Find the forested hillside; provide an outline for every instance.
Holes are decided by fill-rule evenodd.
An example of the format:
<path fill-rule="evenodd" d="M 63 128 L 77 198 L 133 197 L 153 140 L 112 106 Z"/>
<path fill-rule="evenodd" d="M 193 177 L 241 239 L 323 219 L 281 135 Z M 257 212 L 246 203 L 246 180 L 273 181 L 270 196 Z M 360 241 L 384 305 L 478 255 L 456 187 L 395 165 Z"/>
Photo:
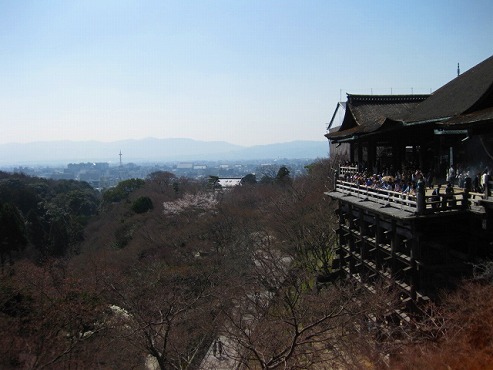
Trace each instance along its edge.
<path fill-rule="evenodd" d="M 331 161 L 323 160 L 309 166 L 307 176 L 292 178 L 287 168 L 281 167 L 276 176 L 257 182 L 254 176 L 248 176 L 240 187 L 221 189 L 213 177 L 202 182 L 177 177 L 169 172 L 155 172 L 145 180 L 127 180 L 100 195 L 83 182 L 54 181 L 1 173 L 0 180 L 2 270 L 0 283 L 0 368 L 11 369 L 96 369 L 142 369 L 152 365 L 164 369 L 198 369 L 215 338 L 227 338 L 223 361 L 232 361 L 252 369 L 400 368 L 404 369 L 483 368 L 491 361 L 493 327 L 491 317 L 493 290 L 485 280 L 468 282 L 458 293 L 444 298 L 444 305 L 428 307 L 426 320 L 404 327 L 381 322 L 378 327 L 369 317 L 386 317 L 400 297 L 382 284 L 372 293 L 360 286 L 337 280 L 331 268 L 336 240 L 334 204 L 322 194 L 330 188 Z"/>
<path fill-rule="evenodd" d="M 45 259 L 49 257 L 59 257 L 75 251 L 74 248 L 83 240 L 83 230 L 91 216 L 95 215 L 99 209 L 100 197 L 98 192 L 84 182 L 72 181 L 57 181 L 25 176 L 21 174 L 10 174 L 1 172 L 0 177 L 0 231 L 1 239 L 0 248 L 2 267 L 8 258 L 11 263 L 13 258 L 28 257 L 34 260 Z"/>

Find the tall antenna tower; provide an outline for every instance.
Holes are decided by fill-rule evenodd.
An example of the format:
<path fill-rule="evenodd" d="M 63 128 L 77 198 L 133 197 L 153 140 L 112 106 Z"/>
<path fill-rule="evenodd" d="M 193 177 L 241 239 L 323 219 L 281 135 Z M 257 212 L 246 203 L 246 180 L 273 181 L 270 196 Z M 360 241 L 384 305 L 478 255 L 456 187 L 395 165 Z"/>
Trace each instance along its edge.
<path fill-rule="evenodd" d="M 119 179 L 121 182 L 122 178 L 122 153 L 120 149 L 119 156 Z"/>
<path fill-rule="evenodd" d="M 457 76 L 461 75 L 460 74 L 460 67 L 458 62 L 457 67 Z"/>

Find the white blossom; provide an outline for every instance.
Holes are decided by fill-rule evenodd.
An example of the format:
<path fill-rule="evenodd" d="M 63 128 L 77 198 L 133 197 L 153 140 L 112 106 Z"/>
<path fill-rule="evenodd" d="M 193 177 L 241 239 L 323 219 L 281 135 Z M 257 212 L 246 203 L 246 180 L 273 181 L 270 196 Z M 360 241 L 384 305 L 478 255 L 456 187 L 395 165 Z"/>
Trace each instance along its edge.
<path fill-rule="evenodd" d="M 167 202 L 163 202 L 164 214 L 174 215 L 179 214 L 187 210 L 193 210 L 203 212 L 211 210 L 215 208 L 218 202 L 217 201 L 213 194 L 205 193 L 199 193 L 195 194 L 186 194 L 181 198 L 174 201 Z"/>

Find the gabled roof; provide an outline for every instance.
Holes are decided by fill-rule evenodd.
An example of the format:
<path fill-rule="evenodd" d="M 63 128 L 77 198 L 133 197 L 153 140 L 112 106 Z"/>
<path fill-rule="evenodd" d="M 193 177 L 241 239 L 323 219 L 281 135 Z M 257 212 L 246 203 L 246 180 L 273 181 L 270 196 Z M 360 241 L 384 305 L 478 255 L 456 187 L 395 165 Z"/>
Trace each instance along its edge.
<path fill-rule="evenodd" d="M 328 125 L 327 130 L 330 130 L 332 127 L 338 111 L 340 108 L 344 110 L 345 112 L 346 106 L 346 102 L 338 102 L 335 109 L 331 119 Z"/>
<path fill-rule="evenodd" d="M 343 122 L 338 131 L 332 132 L 325 135 L 328 139 L 334 139 L 373 132 L 385 126 L 390 126 L 394 123 L 404 120 L 417 105 L 430 95 L 356 95 L 348 94 L 345 114 Z"/>
<path fill-rule="evenodd" d="M 348 94 L 348 105 L 358 125 L 363 126 L 376 123 L 380 125 L 388 118 L 397 121 L 404 120 L 417 105 L 430 96 L 428 95 L 352 95 Z"/>
<path fill-rule="evenodd" d="M 337 131 L 335 129 L 325 135 L 330 140 L 334 142 L 351 141 L 370 133 L 382 133 L 388 130 L 411 125 L 426 125 L 431 124 L 444 129 L 451 128 L 490 130 L 493 124 L 493 55 L 487 59 L 451 81 L 430 95 L 348 95 L 344 119 L 342 124 Z"/>
<path fill-rule="evenodd" d="M 447 119 L 462 114 L 467 114 L 479 109 L 486 108 L 484 105 L 485 100 L 490 100 L 493 93 L 493 55 L 477 65 L 451 81 L 437 90 L 426 100 L 417 107 L 406 119 L 406 123 L 415 123 L 429 121 L 438 121 Z"/>

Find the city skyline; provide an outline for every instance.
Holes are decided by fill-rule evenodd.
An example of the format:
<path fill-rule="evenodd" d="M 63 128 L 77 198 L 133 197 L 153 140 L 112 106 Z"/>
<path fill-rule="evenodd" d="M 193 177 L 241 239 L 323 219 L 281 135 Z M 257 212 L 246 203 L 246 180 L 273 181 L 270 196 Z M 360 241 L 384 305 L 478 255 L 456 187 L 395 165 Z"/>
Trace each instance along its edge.
<path fill-rule="evenodd" d="M 258 145 L 299 140 L 324 140 L 325 129 L 337 102 L 345 99 L 345 93 L 388 94 L 430 93 L 455 77 L 458 62 L 462 73 L 492 55 L 493 24 L 490 20 L 493 4 L 487 1 L 445 1 L 401 3 L 388 1 L 305 2 L 297 1 L 150 1 L 142 3 L 127 1 L 96 1 L 70 2 L 50 0 L 46 2 L 0 2 L 0 63 L 2 83 L 0 89 L 0 144 L 58 140 L 87 140 L 112 141 L 152 137 L 163 138 L 188 138 L 207 141 L 224 141 L 238 145 Z"/>

